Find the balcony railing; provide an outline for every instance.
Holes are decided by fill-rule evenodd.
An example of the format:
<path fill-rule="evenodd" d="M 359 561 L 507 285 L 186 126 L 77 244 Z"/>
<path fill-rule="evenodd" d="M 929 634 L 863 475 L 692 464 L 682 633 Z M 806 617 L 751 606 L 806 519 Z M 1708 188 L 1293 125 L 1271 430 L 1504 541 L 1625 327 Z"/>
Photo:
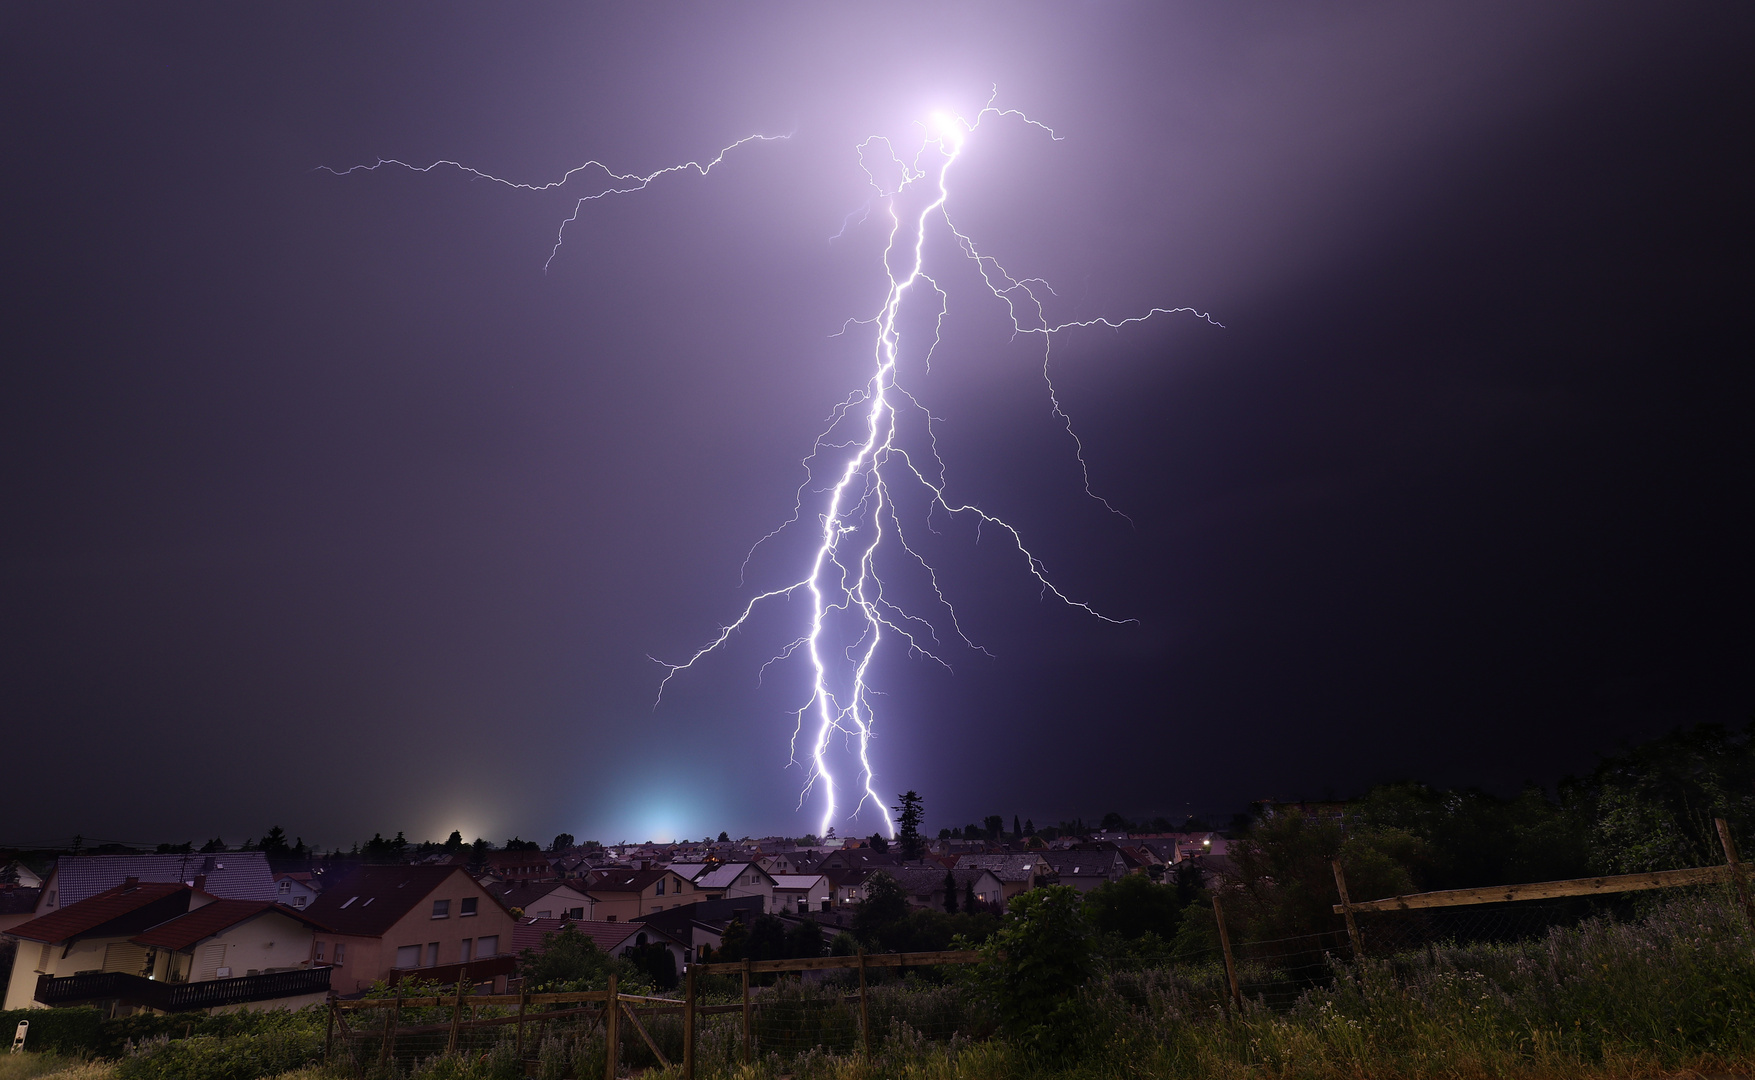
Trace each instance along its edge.
<path fill-rule="evenodd" d="M 35 997 L 37 1001 L 52 1007 L 106 999 L 167 1012 L 187 1011 L 328 992 L 330 985 L 330 967 L 185 983 L 166 983 L 118 972 L 87 973 L 67 977 L 39 976 Z"/>

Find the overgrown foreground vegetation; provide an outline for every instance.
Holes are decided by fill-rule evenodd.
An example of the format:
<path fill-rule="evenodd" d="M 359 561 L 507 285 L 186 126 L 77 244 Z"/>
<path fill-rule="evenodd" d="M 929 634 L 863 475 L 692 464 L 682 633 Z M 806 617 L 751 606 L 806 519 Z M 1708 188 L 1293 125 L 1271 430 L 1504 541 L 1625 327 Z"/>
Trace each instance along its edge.
<path fill-rule="evenodd" d="M 1284 1010 L 1252 1003 L 1233 1016 L 1223 1008 L 1221 973 L 1209 968 L 1138 964 L 1092 970 L 1082 986 L 1053 990 L 1053 1005 L 1040 996 L 1064 975 L 1051 954 L 1033 971 L 1024 957 L 999 968 L 950 969 L 878 987 L 873 995 L 874 1055 L 868 1062 L 859 1052 L 854 1010 L 838 999 L 844 987 L 783 984 L 763 992 L 777 999 L 762 1011 L 758 1034 L 766 1050 L 753 1067 L 740 1064 L 736 1015 L 703 1017 L 697 1075 L 725 1080 L 794 1077 L 798 1080 L 1072 1078 L 1626 1077 L 1749 1072 L 1755 1064 L 1755 941 L 1736 904 L 1716 894 L 1656 902 L 1636 920 L 1595 919 L 1519 943 L 1424 949 L 1359 964 L 1340 964 Z M 319 1009 L 264 1021 L 227 1020 L 241 1030 L 183 1038 L 145 1037 L 111 1061 L 81 1062 L 38 1055 L 0 1056 L 0 1080 L 53 1076 L 68 1080 L 255 1080 L 259 1077 L 311 1080 L 349 1072 L 314 1068 L 322 1048 L 323 1012 Z M 393 1072 L 410 1080 L 511 1080 L 523 1073 L 508 1042 L 395 1063 Z M 541 1077 L 602 1076 L 601 1035 L 574 1043 L 552 1038 L 536 1048 Z M 648 1026 L 672 1060 L 680 1055 L 680 1024 L 667 1016 Z M 648 1050 L 636 1042 L 624 1047 L 624 1061 L 633 1069 L 656 1066 Z M 651 1074 L 654 1080 L 680 1077 L 674 1069 Z"/>

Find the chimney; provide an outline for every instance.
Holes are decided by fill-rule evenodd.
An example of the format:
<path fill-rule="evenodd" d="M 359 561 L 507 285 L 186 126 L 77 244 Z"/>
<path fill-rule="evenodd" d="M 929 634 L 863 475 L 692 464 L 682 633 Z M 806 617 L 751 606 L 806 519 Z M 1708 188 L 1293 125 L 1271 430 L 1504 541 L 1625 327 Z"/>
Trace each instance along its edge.
<path fill-rule="evenodd" d="M 126 876 L 123 883 L 123 892 L 133 891 L 138 888 L 139 880 L 137 876 Z"/>
<path fill-rule="evenodd" d="M 640 864 L 640 868 L 643 872 L 651 868 L 650 860 L 643 859 Z"/>
<path fill-rule="evenodd" d="M 193 887 L 196 891 L 200 891 L 204 890 L 206 879 L 206 875 L 203 874 L 194 876 Z"/>

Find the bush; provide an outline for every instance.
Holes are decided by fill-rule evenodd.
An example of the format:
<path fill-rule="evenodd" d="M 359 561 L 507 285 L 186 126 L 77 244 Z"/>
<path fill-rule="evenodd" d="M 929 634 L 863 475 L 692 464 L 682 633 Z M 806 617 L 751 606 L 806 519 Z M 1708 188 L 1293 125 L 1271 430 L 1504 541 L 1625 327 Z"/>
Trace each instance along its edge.
<path fill-rule="evenodd" d="M 998 931 L 984 944 L 981 978 L 993 1000 L 1001 1030 L 1019 1045 L 1050 1058 L 1064 1057 L 1076 1047 L 1080 1032 L 1087 1026 L 1079 992 L 1092 973 L 1089 927 L 1083 915 L 1081 896 L 1072 887 L 1057 885 L 1025 892 L 1015 898 Z"/>
<path fill-rule="evenodd" d="M 118 1063 L 115 1073 L 117 1080 L 255 1080 L 321 1062 L 323 1051 L 322 1033 L 289 1028 L 284 1030 L 225 1037 L 204 1036 L 172 1041 L 161 1037 L 139 1045 Z"/>
<path fill-rule="evenodd" d="M 0 1011 L 0 1032 L 4 1032 L 9 1041 L 19 1021 L 28 1019 L 30 1026 L 25 1049 L 30 1051 L 72 1055 L 104 1054 L 108 1048 L 103 1019 L 95 1008 L 76 1008 L 32 1009 Z"/>

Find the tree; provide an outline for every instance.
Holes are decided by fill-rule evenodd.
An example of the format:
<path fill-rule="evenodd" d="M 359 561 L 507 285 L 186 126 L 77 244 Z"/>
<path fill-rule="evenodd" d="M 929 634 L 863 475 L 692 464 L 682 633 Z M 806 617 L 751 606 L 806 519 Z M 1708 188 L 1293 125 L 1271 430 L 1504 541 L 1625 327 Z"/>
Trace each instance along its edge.
<path fill-rule="evenodd" d="M 463 852 L 467 846 L 459 830 L 454 830 L 445 842 L 444 848 L 447 853 L 454 856 Z"/>
<path fill-rule="evenodd" d="M 727 832 L 722 830 L 718 835 L 717 842 L 722 843 L 726 843 L 730 842 L 730 838 Z"/>
<path fill-rule="evenodd" d="M 1024 835 L 1018 816 L 1014 814 L 1012 830 L 1012 836 L 1020 838 Z"/>
<path fill-rule="evenodd" d="M 1036 835 L 1036 830 L 1032 819 L 1026 819 L 1024 825 L 1023 835 L 1027 837 Z"/>
<path fill-rule="evenodd" d="M 278 861 L 285 861 L 291 854 L 290 846 L 287 842 L 284 830 L 281 826 L 275 825 L 264 835 L 258 847 L 268 858 L 271 863 Z"/>
<path fill-rule="evenodd" d="M 1002 1030 L 1019 1045 L 1050 1058 L 1063 1057 L 1075 1048 L 1085 1018 L 1078 989 L 1089 979 L 1093 968 L 1089 927 L 1084 918 L 1079 893 L 1069 886 L 1055 885 L 1019 894 L 998 929 L 981 948 L 983 959 L 979 976 L 993 999 Z"/>
<path fill-rule="evenodd" d="M 956 881 L 952 870 L 947 869 L 944 881 L 944 909 L 947 914 L 955 914 L 958 910 Z"/>
<path fill-rule="evenodd" d="M 785 958 L 787 945 L 787 928 L 784 922 L 773 914 L 759 913 L 751 924 L 744 948 L 744 955 L 751 960 L 777 960 Z"/>
<path fill-rule="evenodd" d="M 540 851 L 540 845 L 534 841 L 524 841 L 515 836 L 515 837 L 507 841 L 504 850 L 511 851 Z"/>
<path fill-rule="evenodd" d="M 662 990 L 674 989 L 679 983 L 674 954 L 662 942 L 640 942 L 627 950 L 627 960 L 636 969 L 648 977 L 656 988 Z"/>
<path fill-rule="evenodd" d="M 814 919 L 806 918 L 796 923 L 786 934 L 785 943 L 785 958 L 814 958 L 824 955 L 826 943 L 822 929 Z"/>
<path fill-rule="evenodd" d="M 901 805 L 891 809 L 896 814 L 899 828 L 898 839 L 902 856 L 906 860 L 918 860 L 924 856 L 924 843 L 920 833 L 920 827 L 923 821 L 923 799 L 912 789 L 898 796 Z"/>
<path fill-rule="evenodd" d="M 903 888 L 893 877 L 880 871 L 872 875 L 866 882 L 866 898 L 857 904 L 851 930 L 855 936 L 868 950 L 884 952 L 901 951 L 906 939 L 909 905 Z"/>
<path fill-rule="evenodd" d="M 563 832 L 555 836 L 550 848 L 551 852 L 562 852 L 571 849 L 575 843 L 575 839 L 572 834 Z"/>
<path fill-rule="evenodd" d="M 488 858 L 491 846 L 487 840 L 478 837 L 471 846 L 468 867 L 469 871 L 473 874 L 479 875 L 487 870 Z"/>
<path fill-rule="evenodd" d="M 881 853 L 887 853 L 889 846 L 888 840 L 880 833 L 874 833 L 868 842 L 870 847 L 875 851 Z"/>
<path fill-rule="evenodd" d="M 733 914 L 732 921 L 727 925 L 721 935 L 721 944 L 714 954 L 714 962 L 735 962 L 744 959 L 748 935 L 748 930 L 742 919 L 742 912 L 738 911 Z"/>
<path fill-rule="evenodd" d="M 592 940 L 575 927 L 566 924 L 558 933 L 545 933 L 538 948 L 525 950 L 519 954 L 518 970 L 532 988 L 570 985 L 585 989 L 595 989 L 606 986 L 609 973 L 615 970 L 619 975 L 633 967 L 601 951 Z"/>
<path fill-rule="evenodd" d="M 954 833 L 950 828 L 941 828 L 939 835 L 939 839 L 942 840 L 950 839 Z M 958 834 L 960 835 L 960 830 L 958 830 Z"/>
<path fill-rule="evenodd" d="M 965 881 L 964 889 L 963 906 L 964 912 L 973 913 L 977 911 L 977 902 L 973 887 L 973 880 Z"/>
<path fill-rule="evenodd" d="M 1166 940 L 1173 937 L 1180 919 L 1182 904 L 1175 886 L 1157 884 L 1143 874 L 1129 874 L 1116 881 L 1103 883 L 1084 896 L 1085 917 L 1097 931 L 1134 941 L 1151 932 Z"/>
<path fill-rule="evenodd" d="M 215 837 L 204 844 L 200 849 L 200 853 L 211 853 L 222 852 L 226 850 L 225 844 L 221 838 Z M 75 852 L 77 852 L 78 848 L 76 843 Z M 77 842 L 79 837 L 75 837 Z"/>
<path fill-rule="evenodd" d="M 1128 832 L 1132 824 L 1117 812 L 1111 811 L 1105 814 L 1099 826 L 1101 831 L 1110 832 Z"/>
<path fill-rule="evenodd" d="M 1004 824 L 1002 815 L 989 815 L 984 820 L 984 828 L 988 839 L 997 840 L 1003 831 Z"/>

